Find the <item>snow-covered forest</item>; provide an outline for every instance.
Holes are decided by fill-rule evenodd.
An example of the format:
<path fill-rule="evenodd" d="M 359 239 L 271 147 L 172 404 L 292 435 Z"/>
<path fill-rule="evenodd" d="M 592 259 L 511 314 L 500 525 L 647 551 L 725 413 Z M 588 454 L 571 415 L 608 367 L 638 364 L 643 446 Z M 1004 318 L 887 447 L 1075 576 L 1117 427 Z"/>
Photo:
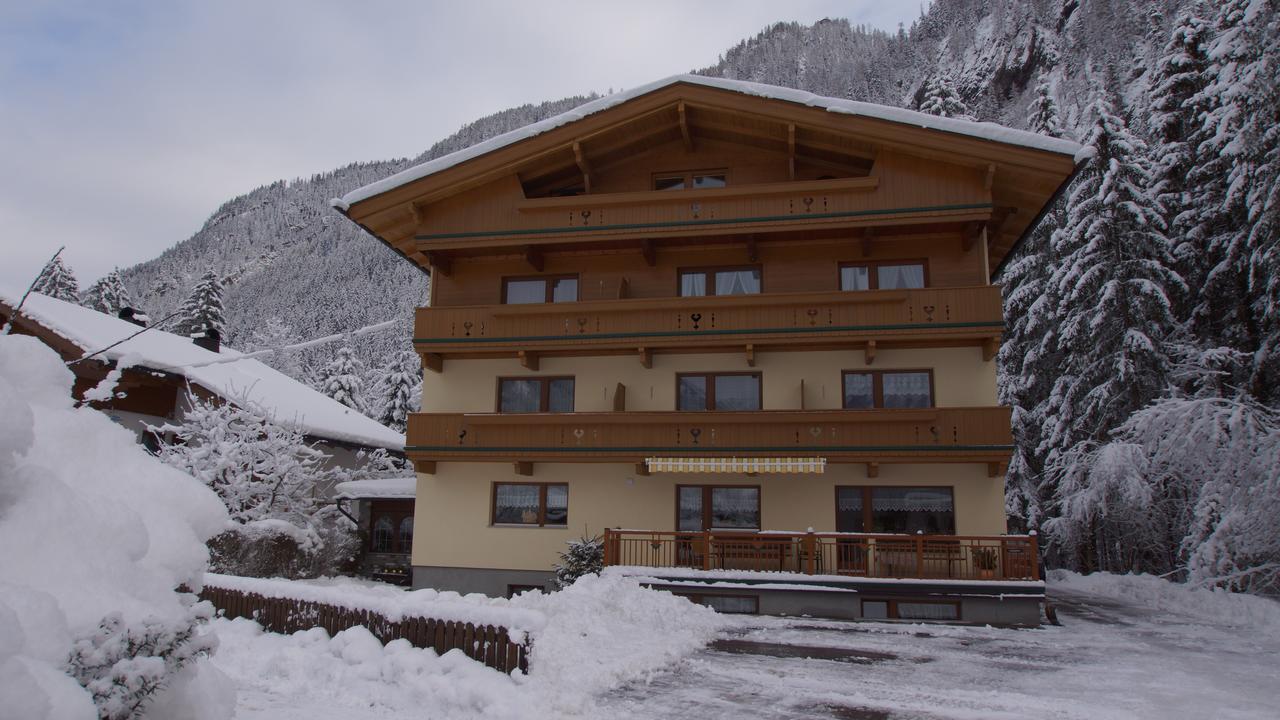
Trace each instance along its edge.
<path fill-rule="evenodd" d="M 1014 407 L 1016 454 L 1009 473 L 1009 508 L 1016 524 L 1049 532 L 1049 562 L 1075 569 L 1145 570 L 1242 589 L 1274 591 L 1280 572 L 1280 543 L 1272 519 L 1279 510 L 1276 407 L 1280 401 L 1280 318 L 1276 241 L 1277 185 L 1277 9 L 1273 0 L 1234 0 L 1214 6 L 1186 1 L 937 0 L 910 26 L 887 32 L 829 19 L 810 25 L 779 23 L 729 49 L 702 74 L 762 82 L 1067 136 L 1093 146 L 1097 153 L 1002 272 L 1009 323 L 1000 359 L 1002 401 Z M 412 309 L 425 299 L 427 277 L 328 209 L 326 200 L 386 175 L 568 109 L 589 98 L 576 97 L 499 112 L 465 127 L 416 158 L 356 164 L 311 178 L 273 183 L 225 203 L 196 234 L 149 262 L 120 271 L 125 288 L 94 286 L 92 302 L 123 294 L 157 318 L 180 306 L 211 267 L 224 283 L 224 341 L 247 351 L 344 331 L 396 317 L 402 321 L 396 330 L 265 358 L 279 368 L 392 425 L 401 424 L 413 394 L 402 366 Z M 69 271 L 56 277 L 59 293 L 79 291 Z"/>

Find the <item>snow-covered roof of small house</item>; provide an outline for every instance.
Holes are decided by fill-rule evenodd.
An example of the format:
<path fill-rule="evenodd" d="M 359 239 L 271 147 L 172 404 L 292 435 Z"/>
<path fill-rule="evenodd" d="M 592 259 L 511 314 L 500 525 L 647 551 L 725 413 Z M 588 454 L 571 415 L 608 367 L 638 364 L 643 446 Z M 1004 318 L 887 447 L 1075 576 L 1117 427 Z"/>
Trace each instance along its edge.
<path fill-rule="evenodd" d="M 377 479 L 348 481 L 336 484 L 335 498 L 340 499 L 413 499 L 416 495 L 416 477 L 399 477 Z"/>
<path fill-rule="evenodd" d="M 941 117 L 911 110 L 852 100 L 820 96 L 805 91 L 745 81 L 686 74 L 669 77 L 591 101 L 566 112 L 495 137 L 450 154 L 416 165 L 386 178 L 351 191 L 331 201 L 333 206 L 345 211 L 354 204 L 455 166 L 473 158 L 495 151 L 622 104 L 630 100 L 679 83 L 701 86 L 824 109 L 831 113 L 859 116 L 966 136 L 982 140 L 1068 155 L 1079 161 L 1082 146 L 1073 141 L 1010 128 L 991 123 Z"/>
<path fill-rule="evenodd" d="M 190 382 L 224 398 L 250 401 L 271 413 L 278 421 L 294 423 L 307 434 L 318 438 L 400 452 L 404 450 L 405 437 L 253 358 L 225 361 L 242 354 L 224 346 L 219 354 L 195 345 L 191 339 L 156 329 L 149 330 L 98 355 L 120 365 L 148 368 L 183 376 Z M 37 293 L 30 293 L 19 314 L 89 354 L 137 333 L 141 328 L 133 323 L 87 308 Z M 16 306 L 19 295 L 0 288 L 0 302 L 8 308 Z"/>

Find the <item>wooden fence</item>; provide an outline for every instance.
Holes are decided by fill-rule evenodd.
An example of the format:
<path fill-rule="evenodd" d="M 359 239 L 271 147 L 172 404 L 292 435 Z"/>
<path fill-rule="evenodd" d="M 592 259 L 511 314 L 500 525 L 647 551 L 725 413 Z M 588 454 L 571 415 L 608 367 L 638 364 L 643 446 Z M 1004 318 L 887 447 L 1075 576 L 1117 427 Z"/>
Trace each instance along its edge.
<path fill-rule="evenodd" d="M 527 638 L 519 643 L 511 640 L 507 628 L 414 616 L 394 622 L 375 612 L 339 607 L 323 603 L 289 598 L 267 597 L 260 594 L 206 585 L 199 595 L 202 600 L 207 600 L 227 618 L 246 618 L 256 621 L 269 631 L 286 634 L 318 627 L 324 628 L 330 635 L 357 626 L 363 626 L 384 643 L 403 638 L 418 648 L 431 648 L 440 655 L 457 648 L 471 658 L 503 673 L 509 673 L 516 668 L 527 673 L 530 646 Z"/>

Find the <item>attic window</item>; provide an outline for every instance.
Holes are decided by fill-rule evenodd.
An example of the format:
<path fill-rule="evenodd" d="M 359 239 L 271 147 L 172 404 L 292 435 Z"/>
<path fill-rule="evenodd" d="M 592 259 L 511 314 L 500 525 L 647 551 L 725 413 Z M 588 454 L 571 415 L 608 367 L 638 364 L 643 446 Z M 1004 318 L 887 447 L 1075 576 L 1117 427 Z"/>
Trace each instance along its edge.
<path fill-rule="evenodd" d="M 712 170 L 708 171 L 687 171 L 657 174 L 653 176 L 653 189 L 657 191 L 681 190 L 690 188 L 695 189 L 703 189 L 723 187 L 727 186 L 727 173 L 723 170 Z"/>

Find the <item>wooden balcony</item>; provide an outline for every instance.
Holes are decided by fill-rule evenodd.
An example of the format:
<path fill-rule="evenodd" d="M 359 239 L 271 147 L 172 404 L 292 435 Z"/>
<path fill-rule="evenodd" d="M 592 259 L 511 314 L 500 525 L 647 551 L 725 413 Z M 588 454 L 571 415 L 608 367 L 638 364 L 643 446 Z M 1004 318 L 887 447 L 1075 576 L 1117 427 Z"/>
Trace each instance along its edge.
<path fill-rule="evenodd" d="M 999 407 L 960 408 L 727 412 L 660 412 L 477 414 L 420 413 L 409 416 L 406 453 L 416 462 L 459 461 L 516 462 L 600 462 L 641 463 L 649 456 L 723 457 L 746 456 L 760 457 L 821 456 L 832 462 L 986 462 L 995 469 L 1007 462 L 1012 449 L 1009 408 Z"/>
<path fill-rule="evenodd" d="M 982 346 L 987 360 L 993 356 L 1003 324 L 1000 290 L 996 285 L 902 290 L 768 294 L 713 297 L 679 297 L 542 304 L 418 308 L 415 326 L 415 346 L 429 368 L 439 370 L 447 358 L 534 356 L 637 353 L 645 363 L 651 352 L 703 352 L 721 350 L 824 349 L 964 345 Z"/>
<path fill-rule="evenodd" d="M 670 569 L 762 571 L 871 578 L 1000 581 L 1040 581 L 1037 536 L 998 536 L 990 537 L 838 533 L 736 532 L 682 532 L 606 529 L 604 537 L 604 565 Z"/>

